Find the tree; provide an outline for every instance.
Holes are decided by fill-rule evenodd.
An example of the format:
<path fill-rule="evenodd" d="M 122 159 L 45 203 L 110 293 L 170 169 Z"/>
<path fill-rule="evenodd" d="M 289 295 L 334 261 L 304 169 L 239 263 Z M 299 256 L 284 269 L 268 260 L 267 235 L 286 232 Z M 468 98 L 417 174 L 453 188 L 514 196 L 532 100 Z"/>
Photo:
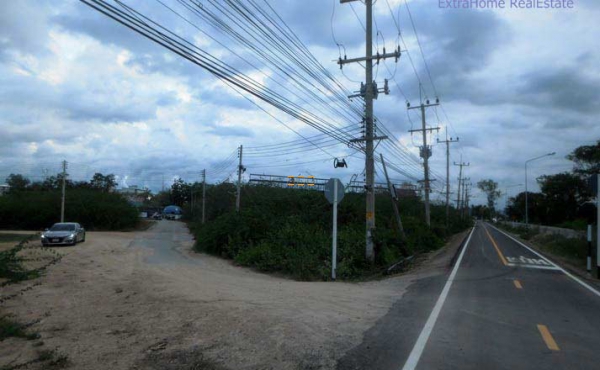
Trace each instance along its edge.
<path fill-rule="evenodd" d="M 542 193 L 538 193 L 528 192 L 528 199 L 527 203 L 528 207 L 528 216 L 531 223 L 540 223 L 544 224 L 546 212 L 544 210 L 544 197 Z M 525 192 L 521 192 L 517 196 L 509 198 L 509 204 L 506 209 L 506 213 L 511 221 L 519 221 L 524 222 L 525 218 Z"/>
<path fill-rule="evenodd" d="M 502 194 L 498 189 L 498 183 L 497 183 L 491 179 L 486 180 L 482 180 L 477 183 L 477 187 L 482 191 L 486 193 L 487 199 L 487 205 L 490 210 L 494 210 L 494 206 L 496 201 Z"/>
<path fill-rule="evenodd" d="M 174 204 L 181 207 L 186 203 L 187 203 L 190 198 L 190 185 L 180 178 L 172 183 L 171 190 L 171 199 Z"/>
<path fill-rule="evenodd" d="M 581 146 L 565 157 L 575 163 L 574 172 L 579 175 L 588 175 L 600 173 L 600 140 L 594 145 Z"/>
<path fill-rule="evenodd" d="M 118 185 L 113 174 L 104 175 L 100 173 L 95 173 L 90 181 L 91 188 L 103 191 L 104 192 L 109 192 Z"/>
<path fill-rule="evenodd" d="M 10 191 L 22 191 L 26 189 L 29 185 L 30 184 L 30 180 L 20 174 L 11 174 L 6 178 L 6 182 L 10 187 Z"/>
<path fill-rule="evenodd" d="M 542 176 L 537 179 L 541 191 L 544 196 L 543 203 L 544 218 L 546 223 L 550 225 L 560 224 L 566 221 L 572 221 L 576 219 L 580 205 L 591 198 L 586 182 L 578 176 L 571 173 L 566 172 L 553 175 L 546 175 Z"/>

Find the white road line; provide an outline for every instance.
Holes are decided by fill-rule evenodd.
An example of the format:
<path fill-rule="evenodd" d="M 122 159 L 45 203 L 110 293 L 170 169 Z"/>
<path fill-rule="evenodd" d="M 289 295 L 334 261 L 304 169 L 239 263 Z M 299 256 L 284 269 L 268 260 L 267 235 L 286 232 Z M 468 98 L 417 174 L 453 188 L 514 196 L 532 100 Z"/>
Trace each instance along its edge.
<path fill-rule="evenodd" d="M 542 266 L 536 265 L 520 264 L 508 263 L 507 266 L 514 267 L 519 267 L 535 269 L 549 270 L 556 271 L 560 271 L 560 269 L 556 267 L 552 266 Z"/>
<path fill-rule="evenodd" d="M 405 370 L 414 370 L 418 363 L 425 347 L 445 301 L 447 297 L 462 260 L 472 235 L 475 229 L 475 226 L 471 231 L 465 244 L 447 281 L 442 291 L 417 340 L 407 360 L 402 369 Z"/>
<path fill-rule="evenodd" d="M 600 298 L 600 292 L 592 287 L 573 275 L 569 272 L 564 269 L 551 261 L 544 256 L 510 235 L 499 229 L 490 224 L 487 224 L 496 230 L 509 238 L 546 261 L 556 268 L 581 285 Z"/>

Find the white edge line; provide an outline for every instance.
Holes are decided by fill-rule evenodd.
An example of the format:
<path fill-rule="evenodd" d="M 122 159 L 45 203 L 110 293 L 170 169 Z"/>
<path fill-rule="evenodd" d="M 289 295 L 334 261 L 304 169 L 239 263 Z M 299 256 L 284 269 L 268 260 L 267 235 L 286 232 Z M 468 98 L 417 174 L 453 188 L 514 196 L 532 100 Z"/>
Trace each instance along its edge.
<path fill-rule="evenodd" d="M 448 279 L 437 301 L 424 326 L 411 352 L 402 369 L 405 370 L 414 370 L 418 363 L 428 340 L 446 299 L 464 255 L 472 235 L 476 227 L 473 227 L 464 246 Z"/>
<path fill-rule="evenodd" d="M 573 275 L 547 258 L 510 235 L 490 224 L 487 224 L 499 232 L 516 242 L 530 251 L 540 257 L 554 266 L 559 270 L 594 294 L 600 297 L 600 292 Z"/>
<path fill-rule="evenodd" d="M 560 271 L 560 269 L 556 267 L 552 266 L 541 266 L 537 265 L 521 264 L 508 263 L 507 266 L 514 267 L 519 267 L 536 269 L 549 270 L 556 271 Z"/>

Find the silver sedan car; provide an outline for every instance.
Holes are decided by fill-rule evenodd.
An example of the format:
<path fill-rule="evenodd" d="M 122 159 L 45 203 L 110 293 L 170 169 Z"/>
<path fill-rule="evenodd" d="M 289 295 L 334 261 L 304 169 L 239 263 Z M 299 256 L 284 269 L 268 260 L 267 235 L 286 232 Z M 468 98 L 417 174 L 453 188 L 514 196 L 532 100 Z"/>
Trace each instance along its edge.
<path fill-rule="evenodd" d="M 85 230 L 79 223 L 55 223 L 50 229 L 46 229 L 41 235 L 41 241 L 43 246 L 60 245 L 74 245 L 78 242 L 85 242 Z"/>

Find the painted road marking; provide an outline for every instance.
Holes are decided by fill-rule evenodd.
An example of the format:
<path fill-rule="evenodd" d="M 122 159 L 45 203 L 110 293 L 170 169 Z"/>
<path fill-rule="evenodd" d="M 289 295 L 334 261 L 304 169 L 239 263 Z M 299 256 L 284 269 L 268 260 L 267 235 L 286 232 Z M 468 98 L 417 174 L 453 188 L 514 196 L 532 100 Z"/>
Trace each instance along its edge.
<path fill-rule="evenodd" d="M 516 288 L 518 289 L 522 289 L 522 286 L 520 281 L 518 280 L 513 280 L 513 282 Z"/>
<path fill-rule="evenodd" d="M 600 297 L 600 292 L 565 270 L 561 267 L 550 261 L 545 257 L 539 253 L 518 240 L 506 233 L 491 225 L 489 225 L 497 231 L 501 233 L 525 248 L 531 252 L 545 260 L 553 266 L 578 283 L 594 294 Z"/>
<path fill-rule="evenodd" d="M 508 263 L 506 259 L 500 250 L 495 241 L 490 234 L 485 226 L 484 225 L 484 229 L 486 233 L 491 241 L 500 259 L 505 266 L 509 264 Z"/>
<path fill-rule="evenodd" d="M 418 363 L 440 313 L 458 270 L 475 228 L 475 226 L 471 231 L 464 246 L 448 279 L 439 297 L 420 334 L 410 354 L 403 367 L 403 370 L 414 370 Z"/>
<path fill-rule="evenodd" d="M 559 347 L 546 326 L 538 323 L 537 327 L 544 341 L 549 349 L 555 351 L 560 351 Z"/>
<path fill-rule="evenodd" d="M 558 268 L 554 267 L 547 261 L 543 259 L 528 258 L 523 256 L 518 257 L 520 258 L 512 257 L 508 257 L 507 255 L 506 259 L 508 262 L 507 266 L 516 267 L 523 267 L 537 269 L 554 270 L 558 270 Z"/>

